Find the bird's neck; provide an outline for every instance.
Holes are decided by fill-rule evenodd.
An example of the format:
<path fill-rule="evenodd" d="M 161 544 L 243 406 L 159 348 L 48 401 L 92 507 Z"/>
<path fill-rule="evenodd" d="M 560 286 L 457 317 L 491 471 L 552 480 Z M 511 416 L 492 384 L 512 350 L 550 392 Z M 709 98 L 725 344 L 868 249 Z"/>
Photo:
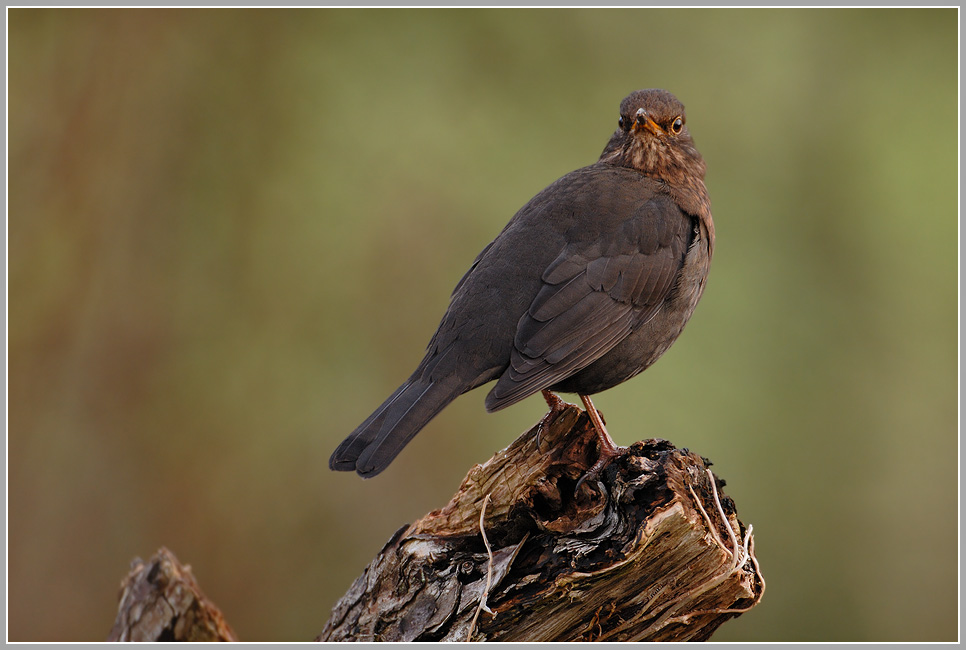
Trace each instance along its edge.
<path fill-rule="evenodd" d="M 714 247 L 714 226 L 710 208 L 710 200 L 704 180 L 706 164 L 694 146 L 689 142 L 670 147 L 655 140 L 649 140 L 645 143 L 635 140 L 621 142 L 615 137 L 604 150 L 599 161 L 606 164 L 634 169 L 660 182 L 665 192 L 672 197 L 682 210 L 698 218 L 702 223 L 707 234 L 709 251 Z"/>

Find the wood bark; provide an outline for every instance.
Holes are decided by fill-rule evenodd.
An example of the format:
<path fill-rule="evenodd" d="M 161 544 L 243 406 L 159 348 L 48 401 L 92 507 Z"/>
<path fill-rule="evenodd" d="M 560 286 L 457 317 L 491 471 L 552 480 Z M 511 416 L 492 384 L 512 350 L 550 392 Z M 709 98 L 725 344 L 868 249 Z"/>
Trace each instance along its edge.
<path fill-rule="evenodd" d="M 594 480 L 578 483 L 597 457 L 597 437 L 584 411 L 566 403 L 484 464 L 473 467 L 448 505 L 397 531 L 335 606 L 317 641 L 706 641 L 721 624 L 758 604 L 766 587 L 755 555 L 752 529 L 739 522 L 733 501 L 720 491 L 725 483 L 711 473 L 708 460 L 659 438 L 638 442 Z M 122 585 L 118 615 L 109 640 L 237 640 L 217 608 L 206 599 L 189 571 L 165 548 L 147 563 L 137 559 Z"/>
<path fill-rule="evenodd" d="M 197 642 L 238 640 L 218 608 L 213 605 L 202 592 L 188 566 L 182 565 L 168 549 L 162 547 L 148 563 L 136 557 L 129 573 L 122 582 L 117 616 L 107 641 L 182 641 Z"/>
<path fill-rule="evenodd" d="M 710 461 L 658 439 L 636 443 L 595 481 L 577 483 L 596 458 L 596 436 L 584 411 L 567 404 L 485 463 L 472 469 L 448 505 L 397 531 L 336 606 L 317 641 L 663 641 L 707 640 L 721 624 L 755 606 L 765 591 L 755 553 L 752 532 L 738 520 L 733 502 L 720 492 L 724 484 L 707 469 Z"/>

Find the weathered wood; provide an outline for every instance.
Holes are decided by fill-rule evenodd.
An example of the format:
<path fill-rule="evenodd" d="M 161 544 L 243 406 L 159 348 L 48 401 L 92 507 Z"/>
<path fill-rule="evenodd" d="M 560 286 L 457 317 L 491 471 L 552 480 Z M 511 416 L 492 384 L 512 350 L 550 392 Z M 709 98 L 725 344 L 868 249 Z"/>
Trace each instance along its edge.
<path fill-rule="evenodd" d="M 759 603 L 765 587 L 755 554 L 752 532 L 737 519 L 733 502 L 719 491 L 724 484 L 706 468 L 711 462 L 656 438 L 637 443 L 593 481 L 577 483 L 596 458 L 596 436 L 584 411 L 566 404 L 483 465 L 473 467 L 448 505 L 397 531 L 335 607 L 317 641 L 636 641 L 707 640 L 721 624 Z M 189 569 L 163 547 L 148 564 L 137 558 L 122 585 L 118 613 L 109 641 L 197 641 L 238 640 L 217 609 L 202 593 Z"/>
<path fill-rule="evenodd" d="M 596 458 L 596 437 L 583 410 L 568 404 L 481 466 L 474 466 L 449 504 L 396 533 L 337 604 L 317 641 L 635 641 L 706 640 L 724 622 L 759 603 L 764 587 L 750 531 L 737 518 L 733 501 L 719 492 L 724 484 L 707 469 L 709 461 L 660 439 L 638 442 L 594 482 L 585 482 L 575 495 L 576 483 Z"/>
<path fill-rule="evenodd" d="M 163 546 L 148 564 L 136 557 L 128 574 L 122 581 L 118 614 L 107 641 L 188 641 L 193 642 L 216 641 L 237 641 L 235 634 L 225 621 L 220 611 L 205 597 L 193 576 L 190 567 L 181 565 L 173 554 Z"/>

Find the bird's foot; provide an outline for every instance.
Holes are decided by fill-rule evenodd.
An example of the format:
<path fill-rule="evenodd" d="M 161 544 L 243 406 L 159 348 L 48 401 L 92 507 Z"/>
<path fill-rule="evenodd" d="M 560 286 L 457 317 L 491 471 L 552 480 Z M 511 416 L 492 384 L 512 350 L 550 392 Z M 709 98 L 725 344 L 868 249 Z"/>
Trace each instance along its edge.
<path fill-rule="evenodd" d="M 628 447 L 623 447 L 616 444 L 607 431 L 600 414 L 594 406 L 589 397 L 585 395 L 579 395 L 585 406 L 586 411 L 596 431 L 600 445 L 599 457 L 595 463 L 578 481 L 575 487 L 575 497 L 584 482 L 589 479 L 593 480 L 597 478 L 603 470 L 615 460 L 628 452 Z"/>
<path fill-rule="evenodd" d="M 542 394 L 550 410 L 545 415 L 538 423 L 535 438 L 536 445 L 539 450 L 541 436 L 545 429 L 555 417 L 567 407 L 572 405 L 561 398 L 549 390 L 543 390 Z"/>
<path fill-rule="evenodd" d="M 575 497 L 579 491 L 582 484 L 588 480 L 596 480 L 602 471 L 614 461 L 627 453 L 629 447 L 623 447 L 615 445 L 609 448 L 602 448 L 601 452 L 597 461 L 589 470 L 583 474 L 576 484 L 574 491 Z"/>

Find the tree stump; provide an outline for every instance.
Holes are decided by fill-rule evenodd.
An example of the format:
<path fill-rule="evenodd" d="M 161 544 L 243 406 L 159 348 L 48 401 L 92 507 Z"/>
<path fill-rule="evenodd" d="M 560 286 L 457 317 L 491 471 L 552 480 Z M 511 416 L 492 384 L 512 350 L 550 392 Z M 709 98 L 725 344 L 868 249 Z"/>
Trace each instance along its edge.
<path fill-rule="evenodd" d="M 212 604 L 202 592 L 188 566 L 182 566 L 172 552 L 162 547 L 148 564 L 136 557 L 129 573 L 122 582 L 118 614 L 107 641 L 184 641 L 195 642 L 218 641 L 238 641 L 237 637 L 225 621 L 219 609 Z"/>
<path fill-rule="evenodd" d="M 752 532 L 737 519 L 734 503 L 719 491 L 724 484 L 707 469 L 710 461 L 658 439 L 636 443 L 594 482 L 577 483 L 596 458 L 596 435 L 584 411 L 568 403 L 481 466 L 473 467 L 448 505 L 397 531 L 334 608 L 318 641 L 668 641 L 707 640 L 721 624 L 758 604 L 765 586 L 754 552 Z"/>
<path fill-rule="evenodd" d="M 504 450 L 470 471 L 449 504 L 398 530 L 334 608 L 317 641 L 705 641 L 724 622 L 754 607 L 766 588 L 755 556 L 752 529 L 738 521 L 733 501 L 720 491 L 724 484 L 709 471 L 709 461 L 658 438 L 635 443 L 594 481 L 579 481 L 597 458 L 597 437 L 585 413 L 574 405 L 563 404 Z M 148 564 L 138 559 L 122 584 L 118 616 L 108 640 L 185 641 L 238 640 L 216 607 L 205 598 L 190 572 L 164 547 Z"/>

